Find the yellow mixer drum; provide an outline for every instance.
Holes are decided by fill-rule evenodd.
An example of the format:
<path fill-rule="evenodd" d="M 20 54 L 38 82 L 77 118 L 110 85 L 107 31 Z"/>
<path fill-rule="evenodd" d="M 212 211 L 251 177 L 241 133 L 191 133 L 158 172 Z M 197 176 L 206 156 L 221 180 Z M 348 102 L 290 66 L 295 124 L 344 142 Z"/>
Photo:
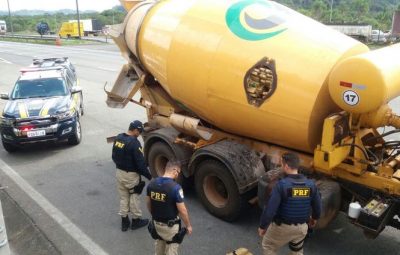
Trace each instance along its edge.
<path fill-rule="evenodd" d="M 334 66 L 342 59 L 369 51 L 368 47 L 305 16 L 272 1 L 262 0 L 242 0 L 238 1 L 224 0 L 167 0 L 136 5 L 127 16 L 125 32 L 125 38 L 130 49 L 138 58 L 146 70 L 150 72 L 173 98 L 184 105 L 201 118 L 224 131 L 311 153 L 321 138 L 322 123 L 325 117 L 338 109 L 329 94 L 328 85 L 329 75 Z"/>
<path fill-rule="evenodd" d="M 354 113 L 367 113 L 376 110 L 381 106 L 388 103 L 392 99 L 400 95 L 400 43 L 392 46 L 351 57 L 343 61 L 335 67 L 330 76 L 329 89 L 331 96 L 336 104 L 346 111 Z"/>

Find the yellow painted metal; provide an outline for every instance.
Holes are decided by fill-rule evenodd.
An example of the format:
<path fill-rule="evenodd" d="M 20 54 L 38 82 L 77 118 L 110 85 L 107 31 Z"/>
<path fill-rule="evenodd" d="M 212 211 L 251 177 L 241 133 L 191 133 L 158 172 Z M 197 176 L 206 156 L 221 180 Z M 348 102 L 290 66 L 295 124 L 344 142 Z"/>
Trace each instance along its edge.
<path fill-rule="evenodd" d="M 242 23 L 246 14 L 258 19 L 266 14 L 276 16 L 284 22 L 277 28 L 286 29 L 278 35 L 268 39 L 253 41 L 241 38 L 233 33 L 229 28 L 226 20 L 228 11 L 236 1 L 188 0 L 165 0 L 157 3 L 144 17 L 138 38 L 134 37 L 138 33 L 137 22 L 127 22 L 126 35 L 127 44 L 131 52 L 137 52 L 139 58 L 144 66 L 173 98 L 180 102 L 200 117 L 227 132 L 311 153 L 319 142 L 321 137 L 323 120 L 330 113 L 337 111 L 337 107 L 330 98 L 327 81 L 330 71 L 342 59 L 368 51 L 367 46 L 328 28 L 321 24 L 272 1 L 265 1 L 269 7 L 255 2 L 246 7 L 240 15 Z M 247 72 L 264 57 L 272 58 L 276 63 L 277 85 L 276 92 L 258 108 L 248 103 L 244 86 L 244 79 Z M 133 13 L 129 19 L 141 20 Z M 143 15 L 143 11 L 136 10 L 139 16 Z M 253 29 L 248 28 L 249 32 L 260 32 Z"/>
<path fill-rule="evenodd" d="M 364 172 L 360 175 L 356 175 L 352 174 L 349 170 L 352 166 L 344 164 L 342 164 L 337 167 L 333 169 L 332 175 L 341 179 L 369 187 L 373 189 L 381 191 L 387 194 L 393 195 L 400 196 L 400 180 L 393 178 L 389 178 L 380 176 L 376 173 L 371 172 L 367 171 Z"/>
<path fill-rule="evenodd" d="M 383 105 L 387 103 L 392 99 L 400 95 L 400 60 L 400 43 L 392 46 L 369 52 L 348 58 L 344 60 L 333 69 L 329 79 L 329 90 L 333 100 L 343 109 L 349 112 L 356 113 L 366 113 L 376 110 Z M 345 102 L 345 91 L 353 91 L 358 98 L 358 103 L 354 105 Z M 343 86 L 345 81 L 352 88 Z"/>
<path fill-rule="evenodd" d="M 391 163 L 379 166 L 377 173 L 367 171 L 367 161 L 364 155 L 360 149 L 354 147 L 354 156 L 350 158 L 350 146 L 343 146 L 343 145 L 352 143 L 354 138 L 354 143 L 362 148 L 364 147 L 360 139 L 373 131 L 372 130 L 362 129 L 358 131 L 353 139 L 347 138 L 339 144 L 334 144 L 334 126 L 338 117 L 337 116 L 333 116 L 326 119 L 324 125 L 323 141 L 322 145 L 318 146 L 314 153 L 314 168 L 319 172 L 348 181 L 366 186 L 370 188 L 384 192 L 388 194 L 400 196 L 400 181 L 395 178 L 393 164 L 396 165 L 397 163 Z M 351 164 L 344 163 L 345 159 L 350 160 Z"/>
<path fill-rule="evenodd" d="M 347 146 L 339 146 L 336 144 L 334 144 L 335 126 L 336 122 L 342 117 L 339 115 L 335 115 L 325 119 L 323 129 L 322 141 L 321 145 L 317 147 L 314 153 L 314 163 L 315 167 L 320 168 L 325 170 L 323 171 L 329 173 L 331 169 L 342 163 L 349 155 L 351 147 Z M 349 139 L 341 142 L 347 143 L 351 143 L 350 137 Z"/>
<path fill-rule="evenodd" d="M 387 126 L 392 126 L 396 128 L 400 128 L 400 117 L 396 115 L 388 105 L 382 105 L 378 110 L 367 113 L 362 115 L 361 118 L 361 123 L 360 123 L 362 127 L 377 128 Z"/>
<path fill-rule="evenodd" d="M 399 70 L 400 63 L 395 63 L 398 58 L 398 46 L 369 53 L 365 45 L 329 29 L 318 23 L 271 1 L 267 10 L 262 0 L 255 1 L 242 11 L 240 21 L 245 23 L 245 14 L 260 20 L 268 13 L 284 21 L 277 29 L 286 29 L 279 34 L 268 39 L 251 41 L 239 37 L 230 30 L 226 21 L 228 9 L 235 3 L 250 1 L 174 0 L 158 1 L 154 6 L 146 4 L 136 5 L 127 16 L 125 31 L 126 45 L 135 56 L 143 66 L 161 85 L 165 91 L 184 108 L 188 108 L 198 116 L 214 125 L 219 129 L 203 129 L 213 135 L 209 140 L 200 139 L 196 142 L 179 138 L 176 142 L 189 144 L 197 149 L 224 139 L 232 140 L 247 145 L 256 151 L 263 152 L 277 162 L 281 154 L 289 150 L 309 152 L 300 154 L 302 165 L 328 175 L 366 186 L 389 194 L 400 195 L 400 185 L 399 174 L 391 164 L 385 164 L 379 167 L 376 173 L 367 171 L 367 161 L 361 150 L 354 148 L 354 152 L 350 157 L 351 147 L 342 145 L 354 143 L 363 148 L 361 137 L 374 131 L 362 127 L 374 128 L 386 123 L 397 127 L 400 122 L 384 105 L 387 101 L 397 95 L 396 82 L 400 80 L 394 70 Z M 247 72 L 263 58 L 273 59 L 276 67 L 277 85 L 276 92 L 259 107 L 250 105 L 246 96 L 244 81 Z M 150 125 L 172 126 L 169 117 L 175 113 L 176 105 L 145 84 L 141 89 L 143 100 L 147 107 Z M 353 136 L 343 139 L 339 145 L 334 143 L 336 116 L 325 118 L 331 113 L 340 111 L 338 106 L 354 114 L 350 121 Z M 353 107 L 343 105 L 343 94 L 350 84 L 359 90 L 360 102 Z M 373 104 L 364 104 L 370 97 Z M 371 84 L 377 84 L 377 88 L 370 89 Z M 249 32 L 260 32 L 248 27 Z M 353 163 L 346 165 L 346 159 Z M 124 5 L 129 10 L 133 6 Z M 340 86 L 342 80 L 346 86 Z M 372 98 L 375 92 L 378 98 Z M 357 71 L 360 66 L 363 71 Z"/>

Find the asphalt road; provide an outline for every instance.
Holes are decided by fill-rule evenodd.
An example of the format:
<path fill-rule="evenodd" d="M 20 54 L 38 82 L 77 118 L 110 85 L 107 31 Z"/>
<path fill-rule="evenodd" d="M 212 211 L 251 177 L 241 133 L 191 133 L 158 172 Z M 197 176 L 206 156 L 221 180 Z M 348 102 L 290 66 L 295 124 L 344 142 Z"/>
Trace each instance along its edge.
<path fill-rule="evenodd" d="M 0 158 L 10 166 L 26 181 L 88 236 L 108 253 L 117 255 L 134 254 L 153 254 L 153 243 L 146 229 L 121 233 L 120 228 L 120 218 L 118 214 L 118 196 L 115 183 L 115 169 L 110 157 L 111 147 L 106 141 L 106 137 L 125 131 L 129 122 L 136 118 L 145 121 L 145 112 L 140 108 L 132 104 L 124 109 L 111 109 L 106 107 L 103 86 L 108 81 L 111 86 L 124 62 L 114 45 L 67 47 L 46 46 L 0 42 L 0 92 L 9 92 L 18 76 L 20 68 L 29 65 L 33 57 L 54 56 L 68 56 L 75 65 L 84 91 L 85 115 L 82 119 L 83 140 L 80 145 L 73 147 L 64 144 L 32 146 L 14 154 L 8 154 L 0 145 Z M 188 190 L 185 195 L 193 226 L 193 234 L 186 239 L 180 250 L 182 254 L 209 255 L 222 255 L 229 251 L 239 247 L 249 248 L 254 254 L 260 254 L 260 238 L 256 235 L 260 213 L 259 208 L 249 208 L 236 223 L 226 223 L 208 214 L 197 199 L 194 191 Z M 361 254 L 365 255 L 380 254 L 400 254 L 400 239 L 399 232 L 389 227 L 375 240 L 367 240 L 363 235 L 361 230 L 348 223 L 346 216 L 340 215 L 327 229 L 316 231 L 313 237 L 305 245 L 306 254 Z M 69 242 L 61 240 L 56 228 L 50 227 L 51 221 L 46 219 L 46 213 L 40 210 L 35 210 L 35 205 L 22 191 L 12 188 L 14 184 L 5 178 L 0 178 L 1 185 L 9 187 L 11 194 L 21 205 L 50 240 L 65 254 L 75 254 L 68 251 Z M 145 216 L 150 216 L 145 209 L 144 196 L 142 205 Z M 283 249 L 280 254 L 286 254 L 289 249 Z M 397 112 L 400 103 L 394 102 Z M 1 109 L 5 102 L 3 101 L 0 105 Z"/>

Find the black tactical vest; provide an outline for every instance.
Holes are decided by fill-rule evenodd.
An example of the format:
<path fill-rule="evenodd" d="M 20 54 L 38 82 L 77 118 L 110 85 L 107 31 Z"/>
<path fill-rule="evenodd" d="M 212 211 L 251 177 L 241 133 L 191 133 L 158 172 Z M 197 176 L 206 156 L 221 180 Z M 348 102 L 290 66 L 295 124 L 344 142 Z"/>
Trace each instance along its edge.
<path fill-rule="evenodd" d="M 112 158 L 117 168 L 123 170 L 131 172 L 133 172 L 137 169 L 135 169 L 133 154 L 129 152 L 129 147 L 132 143 L 134 138 L 125 134 L 122 133 L 117 136 L 114 142 L 113 147 L 112 154 Z"/>
<path fill-rule="evenodd" d="M 176 200 L 174 199 L 175 193 L 174 189 L 177 184 L 173 181 L 168 180 L 168 181 L 161 180 L 160 177 L 150 182 L 149 187 L 148 185 L 150 199 L 151 203 L 151 212 L 152 216 L 155 221 L 166 222 L 166 221 L 176 219 L 178 215 L 178 210 L 176 204 Z"/>
<path fill-rule="evenodd" d="M 313 190 L 314 185 L 312 181 L 307 179 L 304 177 L 296 179 L 290 177 L 286 177 L 281 181 L 282 193 L 282 201 L 279 208 L 276 218 L 279 218 L 287 222 L 294 223 L 303 223 L 307 222 L 310 216 L 311 210 L 311 199 L 315 190 Z"/>

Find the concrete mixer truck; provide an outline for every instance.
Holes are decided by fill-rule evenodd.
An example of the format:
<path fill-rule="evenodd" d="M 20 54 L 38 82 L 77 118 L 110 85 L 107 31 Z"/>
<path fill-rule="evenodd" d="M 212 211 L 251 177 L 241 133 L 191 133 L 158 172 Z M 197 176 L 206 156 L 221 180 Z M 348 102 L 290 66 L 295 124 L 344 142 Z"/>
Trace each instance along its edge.
<path fill-rule="evenodd" d="M 128 13 L 123 23 L 111 33 L 126 61 L 112 89 L 106 93 L 108 107 L 121 108 L 132 102 L 145 108 L 147 112 L 144 153 L 154 176 L 162 175 L 166 162 L 173 159 L 183 163 L 182 179 L 191 179 L 200 200 L 211 214 L 229 221 L 234 220 L 248 203 L 264 200 L 263 192 L 272 178 L 268 175 L 278 167 L 281 153 L 291 151 L 299 154 L 301 158 L 302 172 L 317 181 L 323 200 L 323 216 L 318 225 L 323 228 L 341 211 L 347 212 L 350 203 L 357 201 L 361 208 L 350 221 L 363 229 L 370 236 L 375 237 L 388 225 L 399 228 L 400 203 L 400 141 L 386 138 L 400 132 L 400 119 L 387 104 L 400 94 L 400 44 L 373 51 L 363 44 L 273 1 L 259 0 L 178 0 L 146 1 L 120 0 Z M 140 93 L 140 100 L 133 100 L 135 93 Z"/>

